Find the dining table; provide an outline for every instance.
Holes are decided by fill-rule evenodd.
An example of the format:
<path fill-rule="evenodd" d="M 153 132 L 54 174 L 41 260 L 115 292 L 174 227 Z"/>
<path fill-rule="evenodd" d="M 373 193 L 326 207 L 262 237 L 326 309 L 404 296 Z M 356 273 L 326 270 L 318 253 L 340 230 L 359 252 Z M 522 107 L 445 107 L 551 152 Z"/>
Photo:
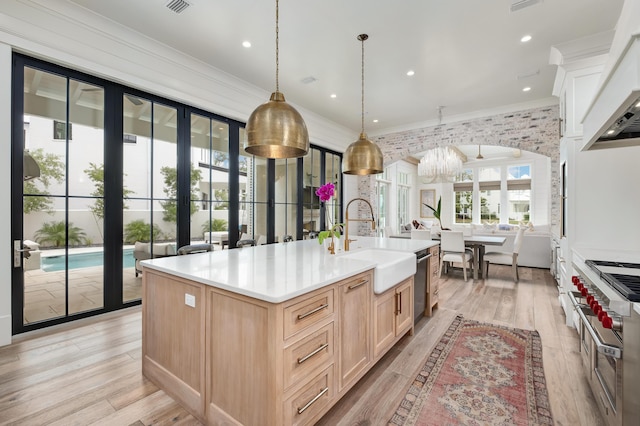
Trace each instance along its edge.
<path fill-rule="evenodd" d="M 483 259 L 485 251 L 485 246 L 489 245 L 494 246 L 501 246 L 506 242 L 506 237 L 498 236 L 468 235 L 464 237 L 465 246 L 473 248 L 473 279 L 476 280 L 482 277 L 482 272 L 480 269 L 483 264 Z M 432 239 L 439 239 L 439 236 L 432 235 Z"/>

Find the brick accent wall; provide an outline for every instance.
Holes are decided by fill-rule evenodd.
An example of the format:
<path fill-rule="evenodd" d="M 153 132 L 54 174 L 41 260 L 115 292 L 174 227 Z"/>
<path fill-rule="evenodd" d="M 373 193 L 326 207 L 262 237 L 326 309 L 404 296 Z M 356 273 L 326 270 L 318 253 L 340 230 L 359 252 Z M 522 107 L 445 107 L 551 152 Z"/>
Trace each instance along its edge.
<path fill-rule="evenodd" d="M 535 108 L 462 121 L 392 133 L 369 138 L 378 144 L 383 153 L 385 166 L 406 158 L 412 154 L 440 146 L 471 145 L 493 145 L 520 149 L 551 157 L 551 228 L 555 228 L 559 222 L 559 140 L 559 107 L 555 106 Z M 369 199 L 375 207 L 375 176 L 362 176 L 358 182 L 358 196 Z M 357 229 L 362 236 L 372 234 L 364 225 Z"/>

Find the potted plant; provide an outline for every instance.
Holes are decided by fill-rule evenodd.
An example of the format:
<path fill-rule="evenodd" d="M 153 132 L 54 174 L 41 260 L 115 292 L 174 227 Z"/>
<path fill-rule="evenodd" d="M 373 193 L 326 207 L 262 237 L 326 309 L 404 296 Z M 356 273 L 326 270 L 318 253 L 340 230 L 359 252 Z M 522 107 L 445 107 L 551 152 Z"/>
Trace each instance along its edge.
<path fill-rule="evenodd" d="M 444 230 L 448 230 L 448 228 L 444 228 L 442 225 L 441 220 L 441 197 L 439 197 L 437 205 L 437 207 L 435 208 L 425 203 L 422 204 L 433 211 L 434 217 L 438 220 L 440 228 L 440 229 Z"/>
<path fill-rule="evenodd" d="M 329 202 L 335 194 L 335 185 L 330 181 L 316 190 L 316 195 L 319 197 L 320 201 L 325 203 L 326 209 L 325 208 L 328 229 L 318 233 L 318 238 L 319 244 L 323 244 L 326 238 L 331 238 L 331 242 L 328 247 L 328 249 L 331 254 L 335 254 L 335 250 L 334 237 L 340 238 L 341 235 L 342 223 L 338 223 L 332 224 L 330 213 L 332 209 L 332 205 L 329 205 Z"/>

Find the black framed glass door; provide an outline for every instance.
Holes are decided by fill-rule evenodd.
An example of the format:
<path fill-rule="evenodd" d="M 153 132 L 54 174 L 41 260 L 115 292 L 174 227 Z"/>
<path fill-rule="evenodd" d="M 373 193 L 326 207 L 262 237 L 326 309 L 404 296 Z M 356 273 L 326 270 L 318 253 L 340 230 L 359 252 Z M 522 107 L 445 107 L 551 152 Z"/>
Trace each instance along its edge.
<path fill-rule="evenodd" d="M 288 234 L 294 239 L 304 239 L 310 231 L 322 229 L 324 213 L 313 191 L 327 178 L 334 182 L 341 193 L 340 154 L 315 146 L 307 157 L 289 160 L 274 160 L 255 157 L 244 152 L 245 124 L 218 115 L 27 56 L 14 54 L 12 82 L 12 162 L 11 239 L 15 246 L 12 279 L 12 330 L 15 334 L 139 304 L 141 296 L 140 260 L 175 255 L 178 247 L 193 243 L 221 243 L 219 249 L 234 247 L 243 234 L 262 243 L 276 243 Z M 340 200 L 333 215 L 339 215 Z"/>

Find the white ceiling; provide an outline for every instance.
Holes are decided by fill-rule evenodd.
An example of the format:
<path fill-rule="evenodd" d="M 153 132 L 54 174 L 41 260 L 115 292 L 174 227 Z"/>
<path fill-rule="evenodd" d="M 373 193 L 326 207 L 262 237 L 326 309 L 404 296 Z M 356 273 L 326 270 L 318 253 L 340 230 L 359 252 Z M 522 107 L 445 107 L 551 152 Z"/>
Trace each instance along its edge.
<path fill-rule="evenodd" d="M 361 102 L 361 45 L 356 36 L 366 32 L 370 38 L 365 44 L 365 130 L 370 134 L 411 127 L 418 123 L 437 122 L 439 105 L 445 118 L 467 116 L 512 105 L 522 106 L 553 103 L 552 88 L 557 66 L 549 64 L 550 47 L 615 28 L 623 0 L 547 0 L 515 12 L 510 12 L 511 0 L 321 0 L 280 0 L 280 88 L 287 100 L 356 131 L 360 130 Z M 275 0 L 188 0 L 192 5 L 179 15 L 166 8 L 167 0 L 70 0 L 77 4 L 271 92 L 275 90 Z M 521 43 L 520 38 L 527 33 L 533 37 L 529 43 Z M 318 80 L 307 85 L 301 81 L 312 76 Z M 241 47 L 246 39 L 253 44 L 249 49 Z M 537 72 L 533 76 L 518 79 L 519 75 Z M 412 78 L 405 75 L 409 69 L 416 71 Z M 521 90 L 526 85 L 532 88 L 527 94 Z"/>

